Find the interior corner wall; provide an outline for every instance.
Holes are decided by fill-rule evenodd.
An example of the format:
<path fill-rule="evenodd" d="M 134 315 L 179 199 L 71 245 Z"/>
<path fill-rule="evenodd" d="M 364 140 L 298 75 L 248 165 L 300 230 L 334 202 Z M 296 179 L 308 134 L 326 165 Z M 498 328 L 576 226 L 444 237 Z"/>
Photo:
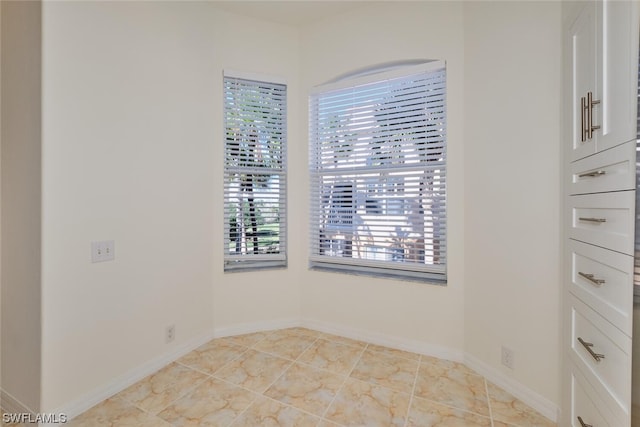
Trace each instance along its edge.
<path fill-rule="evenodd" d="M 293 28 L 235 15 L 218 9 L 215 2 L 43 2 L 43 190 L 43 261 L 42 282 L 43 314 L 42 409 L 51 411 L 84 401 L 109 387 L 115 391 L 153 361 L 218 332 L 259 326 L 270 321 L 299 318 L 299 287 L 290 270 L 223 274 L 223 156 L 222 77 L 224 69 L 277 76 L 288 81 L 290 100 L 298 98 L 297 32 Z M 90 263 L 90 242 L 101 240 L 115 240 L 115 261 Z M 295 100 L 289 109 L 290 145 L 301 145 L 295 123 L 301 118 Z M 165 327 L 175 325 L 176 341 L 165 344 Z"/>
<path fill-rule="evenodd" d="M 465 352 L 491 369 L 515 380 L 559 406 L 559 324 L 560 274 L 561 269 L 560 234 L 561 189 L 560 183 L 561 49 L 561 6 L 559 2 L 466 2 L 464 11 L 465 47 L 464 89 L 465 93 L 465 278 Z M 501 365 L 501 348 L 504 344 L 515 354 L 513 371 Z"/>
<path fill-rule="evenodd" d="M 0 138 L 2 155 L 0 164 L 2 241 L 0 250 L 1 254 L 1 361 L 0 374 L 3 405 L 12 410 L 38 411 L 40 407 L 41 363 L 41 306 L 40 302 L 41 266 L 41 171 L 40 167 L 41 145 L 41 2 L 3 2 L 0 27 L 1 55 L 0 85 L 2 89 L 0 107 L 2 125 Z"/>
<path fill-rule="evenodd" d="M 448 285 L 444 286 L 316 271 L 306 271 L 301 281 L 303 318 L 311 325 L 321 325 L 341 331 L 392 340 L 444 356 L 461 359 L 464 334 L 464 221 L 463 119 L 463 8 L 460 2 L 372 2 L 363 7 L 331 18 L 330 22 L 320 21 L 303 29 L 301 59 L 304 100 L 312 88 L 344 73 L 366 67 L 391 61 L 421 58 L 446 60 L 447 70 L 447 116 L 448 124 L 447 211 Z M 294 197 L 305 200 L 304 218 L 308 218 L 308 151 L 305 147 L 304 155 L 290 173 L 300 177 L 301 185 Z M 295 242 L 294 252 L 308 253 L 309 241 L 308 232 L 302 229 L 302 238 Z"/>
<path fill-rule="evenodd" d="M 306 224 L 301 213 L 305 199 L 300 199 L 295 191 L 299 187 L 300 176 L 295 173 L 300 163 L 307 163 L 300 156 L 300 152 L 306 145 L 306 136 L 300 133 L 300 123 L 306 116 L 306 105 L 301 103 L 299 76 L 300 70 L 298 59 L 300 48 L 299 29 L 295 27 L 231 13 L 216 12 L 218 29 L 215 36 L 217 63 L 220 68 L 253 73 L 268 79 L 270 75 L 283 79 L 287 86 L 287 222 L 286 226 L 287 268 L 223 273 L 223 257 L 222 176 L 223 130 L 222 92 L 216 92 L 212 119 L 216 129 L 214 136 L 214 153 L 217 170 L 214 179 L 216 210 L 213 221 L 214 227 L 214 319 L 216 335 L 224 335 L 250 332 L 260 329 L 270 329 L 290 326 L 298 323 L 300 319 L 300 271 L 306 262 L 306 252 L 298 250 L 296 244 L 300 235 L 300 225 L 304 228 Z M 216 82 L 216 88 L 221 87 L 221 82 Z"/>

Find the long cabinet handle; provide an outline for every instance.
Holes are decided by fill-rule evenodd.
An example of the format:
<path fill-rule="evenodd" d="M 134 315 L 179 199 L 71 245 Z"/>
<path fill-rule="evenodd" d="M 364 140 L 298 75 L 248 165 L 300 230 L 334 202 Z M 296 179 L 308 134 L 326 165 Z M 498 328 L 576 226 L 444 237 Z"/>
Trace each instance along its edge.
<path fill-rule="evenodd" d="M 596 279 L 593 274 L 584 273 L 582 272 L 578 272 L 579 275 L 584 278 L 591 282 L 593 284 L 597 286 L 600 286 L 606 283 L 604 279 Z"/>
<path fill-rule="evenodd" d="M 587 107 L 586 99 L 585 97 L 581 97 L 581 108 L 580 106 L 581 114 L 581 142 L 585 142 L 587 138 L 587 112 L 588 108 Z"/>
<path fill-rule="evenodd" d="M 580 423 L 581 427 L 593 427 L 592 425 L 588 424 L 587 425 L 579 415 L 577 418 Z"/>
<path fill-rule="evenodd" d="M 591 92 L 587 92 L 587 96 L 585 99 L 585 125 L 586 139 L 588 140 L 592 139 L 592 133 L 590 132 L 590 128 L 592 121 L 592 116 L 591 118 L 592 110 L 589 104 L 591 100 L 590 96 Z"/>
<path fill-rule="evenodd" d="M 592 348 L 594 344 L 585 341 L 580 337 L 577 338 L 581 345 L 586 349 L 596 362 L 600 362 L 600 360 L 605 358 L 605 354 L 599 354 L 594 352 Z"/>
<path fill-rule="evenodd" d="M 593 125 L 593 107 L 601 103 L 601 100 L 594 100 L 592 92 L 588 92 L 587 97 L 587 102 L 588 110 L 587 114 L 588 118 L 587 125 L 588 138 L 591 139 L 593 138 L 593 131 L 602 128 L 598 125 Z"/>
<path fill-rule="evenodd" d="M 606 171 L 602 170 L 597 170 L 599 171 L 596 171 L 585 173 L 578 175 L 579 178 L 590 177 L 598 177 L 602 176 L 606 174 Z"/>
<path fill-rule="evenodd" d="M 606 222 L 606 218 L 599 218 L 583 217 L 579 217 L 580 222 L 581 221 L 590 222 L 600 223 L 604 223 Z"/>

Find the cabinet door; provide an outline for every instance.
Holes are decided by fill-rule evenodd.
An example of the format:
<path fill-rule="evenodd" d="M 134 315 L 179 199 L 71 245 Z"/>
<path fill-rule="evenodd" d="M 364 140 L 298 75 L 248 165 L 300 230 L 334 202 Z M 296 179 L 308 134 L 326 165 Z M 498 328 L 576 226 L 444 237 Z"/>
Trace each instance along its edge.
<path fill-rule="evenodd" d="M 595 100 L 601 100 L 599 104 L 594 105 L 592 118 L 593 124 L 601 127 L 593 133 L 596 143 L 596 150 L 601 151 L 636 138 L 637 128 L 638 41 L 639 35 L 639 6 L 637 1 L 625 1 L 606 0 L 596 3 L 596 43 L 597 80 L 593 90 Z"/>
<path fill-rule="evenodd" d="M 572 161 L 583 158 L 596 152 L 595 138 L 589 138 L 586 131 L 587 119 L 586 98 L 589 91 L 593 92 L 595 87 L 597 67 L 596 54 L 596 3 L 587 1 L 569 30 L 567 40 L 569 44 L 568 49 L 570 53 L 569 80 L 565 82 L 569 87 L 571 133 L 570 137 L 571 143 L 571 149 L 570 160 Z"/>

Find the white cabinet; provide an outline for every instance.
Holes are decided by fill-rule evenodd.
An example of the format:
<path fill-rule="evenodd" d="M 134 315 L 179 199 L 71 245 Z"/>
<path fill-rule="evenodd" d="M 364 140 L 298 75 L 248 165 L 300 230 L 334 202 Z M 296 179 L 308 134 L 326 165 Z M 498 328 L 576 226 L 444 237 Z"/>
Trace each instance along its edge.
<path fill-rule="evenodd" d="M 570 423 L 565 424 L 574 427 L 582 427 L 586 426 L 601 427 L 616 427 L 624 423 L 624 418 L 610 411 L 607 406 L 599 397 L 595 391 L 578 369 L 572 367 L 570 371 L 570 387 L 572 398 L 570 404 Z"/>
<path fill-rule="evenodd" d="M 571 103 L 571 136 L 572 150 L 571 161 L 596 153 L 596 140 L 587 130 L 587 114 L 592 108 L 587 108 L 586 101 L 587 94 L 596 91 L 597 72 L 596 57 L 596 35 L 597 31 L 596 24 L 596 4 L 589 2 L 582 9 L 571 27 L 567 40 L 569 44 L 571 63 L 570 61 L 571 79 L 570 95 Z"/>
<path fill-rule="evenodd" d="M 571 302 L 571 335 L 570 356 L 572 363 L 578 367 L 587 377 L 596 391 L 612 410 L 628 418 L 631 408 L 631 338 L 615 327 L 600 315 L 573 296 Z"/>
<path fill-rule="evenodd" d="M 635 163 L 636 141 L 631 141 L 605 151 L 597 156 L 590 156 L 574 162 L 569 165 L 570 171 L 568 194 L 572 195 L 627 190 L 633 190 L 636 186 L 636 167 Z"/>
<path fill-rule="evenodd" d="M 629 283 L 633 281 L 634 267 L 633 257 L 593 245 L 569 239 L 568 243 L 570 274 L 567 291 L 578 298 L 592 308 L 598 310 L 599 314 L 630 337 L 632 333 L 632 313 L 633 301 L 629 299 Z"/>
<path fill-rule="evenodd" d="M 565 199 L 564 228 L 565 263 L 563 281 L 563 345 L 562 412 L 559 425 L 582 427 L 586 425 L 631 427 L 631 381 L 633 278 L 635 222 L 637 105 L 639 16 L 639 3 L 635 1 L 600 0 L 564 4 L 565 49 L 564 54 L 564 179 Z"/>
<path fill-rule="evenodd" d="M 634 249 L 635 191 L 618 191 L 612 192 L 569 196 L 569 214 L 571 222 L 569 233 L 570 238 L 602 247 L 628 255 L 633 257 Z"/>
<path fill-rule="evenodd" d="M 637 37 L 637 15 L 638 3 L 633 1 L 606 0 L 585 2 L 568 29 L 565 41 L 566 66 L 571 79 L 564 92 L 569 104 L 566 135 L 571 142 L 570 160 L 573 161 L 607 149 L 628 141 L 635 137 L 635 113 L 636 95 L 629 90 L 637 80 Z M 630 54 L 635 49 L 636 55 Z"/>

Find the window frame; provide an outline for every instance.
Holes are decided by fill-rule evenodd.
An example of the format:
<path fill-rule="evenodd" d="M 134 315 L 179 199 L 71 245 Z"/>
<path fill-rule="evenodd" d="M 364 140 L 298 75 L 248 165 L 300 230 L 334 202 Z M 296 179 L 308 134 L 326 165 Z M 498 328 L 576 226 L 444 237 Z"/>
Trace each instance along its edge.
<path fill-rule="evenodd" d="M 223 94 L 222 100 L 223 120 L 222 132 L 223 146 L 223 249 L 223 256 L 224 272 L 236 272 L 280 268 L 286 268 L 288 262 L 287 219 L 288 203 L 287 199 L 288 177 L 288 164 L 287 160 L 288 142 L 287 114 L 288 108 L 288 86 L 286 80 L 279 77 L 226 69 L 223 72 L 222 86 Z M 278 151 L 281 164 L 280 168 L 267 167 L 263 168 L 252 167 L 255 172 L 244 172 L 251 175 L 252 191 L 256 189 L 253 185 L 254 175 L 278 175 L 277 207 L 278 213 L 278 254 L 258 253 L 229 254 L 229 249 L 232 242 L 231 233 L 231 217 L 229 209 L 231 194 L 229 189 L 231 186 L 230 175 L 234 173 L 241 174 L 242 167 L 233 167 L 229 165 L 230 140 L 228 136 L 229 128 L 229 117 L 227 87 L 229 80 L 244 82 L 248 85 L 281 87 L 283 100 L 279 103 L 281 120 L 278 124 L 282 133 L 279 141 L 281 145 Z M 254 136 L 256 146 L 260 146 L 259 137 Z M 243 133 L 240 137 L 247 137 Z M 275 117 L 269 116 L 270 120 Z"/>
<path fill-rule="evenodd" d="M 446 210 L 447 188 L 446 184 L 447 170 L 447 116 L 446 112 L 447 86 L 446 61 L 434 60 L 416 64 L 414 60 L 410 65 L 402 64 L 382 67 L 378 70 L 369 68 L 356 74 L 351 72 L 344 78 L 315 87 L 309 94 L 309 157 L 310 189 L 309 232 L 310 244 L 309 265 L 310 269 L 432 283 L 442 285 L 447 284 L 447 221 Z M 438 218 L 437 225 L 442 236 L 443 263 L 438 265 L 425 263 L 397 262 L 400 258 L 394 246 L 385 247 L 383 256 L 392 259 L 380 262 L 376 260 L 382 249 L 372 245 L 372 259 L 366 254 L 362 256 L 362 250 L 368 246 L 359 244 L 359 258 L 353 257 L 354 238 L 350 241 L 348 253 L 341 256 L 323 254 L 322 229 L 319 224 L 320 218 L 327 209 L 321 199 L 323 191 L 322 173 L 327 173 L 319 160 L 320 154 L 321 137 L 316 137 L 318 133 L 315 103 L 317 98 L 334 92 L 352 89 L 356 91 L 360 87 L 421 74 L 436 73 L 443 72 L 443 95 L 442 166 L 438 176 L 442 178 L 441 184 L 444 194 L 442 201 L 442 218 Z M 379 191 L 374 183 L 361 184 L 365 194 L 365 215 L 369 215 L 369 209 L 382 212 L 394 209 L 406 209 L 407 200 L 401 197 L 396 200 L 389 198 L 377 200 L 369 196 Z M 359 180 L 365 182 L 364 173 L 368 170 L 364 168 L 358 170 L 346 168 L 342 174 L 344 176 L 361 174 Z M 357 215 L 358 206 L 363 204 L 356 201 L 363 196 L 354 190 L 351 196 L 356 206 L 353 210 L 353 215 Z M 340 171 L 336 168 L 334 185 L 347 186 L 348 180 L 340 182 Z M 396 184 L 390 182 L 384 185 L 383 192 L 395 188 Z M 437 218 L 436 214 L 429 216 L 421 212 L 425 219 Z M 421 158 L 419 166 L 427 166 L 427 160 Z M 407 152 L 403 147 L 398 156 L 404 156 Z M 352 228 L 351 235 L 355 236 L 357 232 Z M 389 172 L 394 171 L 394 167 L 389 167 Z M 357 148 L 354 142 L 351 149 Z M 422 234 L 424 242 L 426 233 Z"/>

